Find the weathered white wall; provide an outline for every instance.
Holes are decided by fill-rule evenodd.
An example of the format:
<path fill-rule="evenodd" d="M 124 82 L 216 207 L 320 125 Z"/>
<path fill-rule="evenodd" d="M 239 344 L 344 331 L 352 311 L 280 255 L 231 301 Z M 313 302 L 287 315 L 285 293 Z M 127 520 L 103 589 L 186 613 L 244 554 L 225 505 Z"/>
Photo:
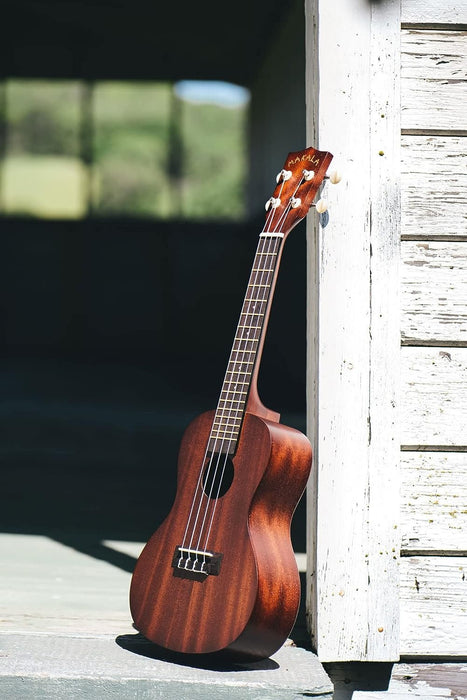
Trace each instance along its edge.
<path fill-rule="evenodd" d="M 397 397 L 399 354 L 399 171 L 400 163 L 399 52 L 400 29 L 398 0 L 374 3 L 363 0 L 331 3 L 327 0 L 307 0 L 307 107 L 308 141 L 335 154 L 335 165 L 343 170 L 343 182 L 329 191 L 330 222 L 326 228 L 317 230 L 309 216 L 309 431 L 315 452 L 314 470 L 309 490 L 308 607 L 313 642 L 322 661 L 388 661 L 398 659 L 399 633 L 398 561 L 398 482 L 399 440 L 397 424 Z"/>
<path fill-rule="evenodd" d="M 316 229 L 309 217 L 309 431 L 315 451 L 315 466 L 309 490 L 308 609 L 313 643 L 322 661 L 391 660 L 401 655 L 465 656 L 467 633 L 467 388 L 467 155 L 467 3 L 450 0 L 403 0 L 399 17 L 399 1 L 330 3 L 325 0 L 307 0 L 307 141 L 334 153 L 345 181 L 329 195 L 331 211 L 328 227 Z"/>
<path fill-rule="evenodd" d="M 430 656 L 457 656 L 466 654 L 467 626 L 467 323 L 467 217 L 466 196 L 467 172 L 467 3 L 450 0 L 403 0 L 401 41 L 402 169 L 401 379 L 402 383 L 401 536 L 401 654 Z"/>

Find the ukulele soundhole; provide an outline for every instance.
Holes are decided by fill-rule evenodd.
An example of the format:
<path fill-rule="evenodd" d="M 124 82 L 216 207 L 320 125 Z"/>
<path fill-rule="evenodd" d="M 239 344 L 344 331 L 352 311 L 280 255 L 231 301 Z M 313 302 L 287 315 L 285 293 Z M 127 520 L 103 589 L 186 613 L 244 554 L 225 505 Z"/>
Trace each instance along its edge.
<path fill-rule="evenodd" d="M 228 455 L 221 453 L 214 453 L 207 458 L 203 477 L 203 488 L 204 492 L 209 498 L 214 499 L 220 498 L 226 494 L 232 484 L 234 476 L 234 468 L 232 460 Z"/>

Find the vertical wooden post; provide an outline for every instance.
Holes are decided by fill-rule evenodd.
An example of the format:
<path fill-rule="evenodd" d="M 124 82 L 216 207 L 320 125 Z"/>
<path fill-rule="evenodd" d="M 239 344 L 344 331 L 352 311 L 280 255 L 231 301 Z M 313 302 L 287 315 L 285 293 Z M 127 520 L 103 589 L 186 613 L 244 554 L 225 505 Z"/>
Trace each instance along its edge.
<path fill-rule="evenodd" d="M 0 212 L 4 212 L 5 203 L 4 194 L 4 170 L 7 147 L 7 81 L 4 79 L 0 81 Z"/>
<path fill-rule="evenodd" d="M 331 221 L 324 230 L 309 222 L 309 319 L 308 426 L 315 454 L 314 471 L 308 494 L 308 611 L 312 640 L 321 661 L 389 661 L 398 659 L 399 628 L 398 567 L 399 546 L 398 523 L 398 480 L 399 443 L 396 416 L 400 342 L 398 293 L 399 231 L 399 45 L 400 25 L 398 0 L 349 0 L 345 3 L 330 3 L 326 0 L 306 0 L 307 40 L 307 87 L 308 141 L 335 154 L 333 165 L 342 170 L 343 180 L 337 187 L 327 186 Z"/>
<path fill-rule="evenodd" d="M 170 185 L 170 203 L 171 215 L 179 218 L 183 218 L 184 206 L 182 181 L 184 174 L 184 141 L 182 119 L 182 101 L 177 94 L 173 83 L 171 87 L 170 104 L 169 123 L 167 163 L 167 169 Z"/>
<path fill-rule="evenodd" d="M 94 83 L 84 79 L 81 83 L 80 122 L 80 155 L 85 167 L 85 174 L 83 184 L 83 198 L 85 206 L 85 210 L 88 217 L 92 215 L 94 207 L 94 192 L 93 184 L 95 152 L 95 146 L 94 139 L 95 135 L 94 108 Z"/>

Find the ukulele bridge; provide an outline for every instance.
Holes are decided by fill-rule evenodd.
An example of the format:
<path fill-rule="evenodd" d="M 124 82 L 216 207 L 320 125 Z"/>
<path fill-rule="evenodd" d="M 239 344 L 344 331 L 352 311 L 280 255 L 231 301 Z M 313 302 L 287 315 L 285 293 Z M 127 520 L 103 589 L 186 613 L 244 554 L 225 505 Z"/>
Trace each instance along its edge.
<path fill-rule="evenodd" d="M 183 578 L 189 578 L 195 580 L 204 581 L 208 575 L 219 575 L 223 554 L 204 550 L 199 550 L 178 546 L 176 546 L 172 560 L 172 566 L 174 570 L 174 575 Z"/>

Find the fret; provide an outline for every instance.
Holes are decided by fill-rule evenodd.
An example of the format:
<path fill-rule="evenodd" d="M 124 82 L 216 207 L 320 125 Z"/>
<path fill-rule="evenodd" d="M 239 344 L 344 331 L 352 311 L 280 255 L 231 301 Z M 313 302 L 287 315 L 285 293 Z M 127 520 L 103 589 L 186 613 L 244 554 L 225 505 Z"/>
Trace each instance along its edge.
<path fill-rule="evenodd" d="M 241 385 L 248 386 L 249 384 L 249 382 L 245 381 L 232 380 L 235 381 L 235 385 L 237 386 L 241 384 Z M 233 381 L 231 380 L 225 380 L 228 381 Z"/>
<path fill-rule="evenodd" d="M 233 362 L 234 364 L 239 365 L 252 365 L 256 364 L 252 361 L 254 360 L 230 360 L 229 365 Z M 240 374 L 245 374 L 245 372 L 240 372 Z M 227 372 L 230 372 L 230 369 L 228 369 Z M 237 371 L 236 369 L 235 372 Z"/>
<path fill-rule="evenodd" d="M 269 268 L 271 269 L 265 268 L 252 268 L 252 272 L 274 272 L 274 268 Z"/>
<path fill-rule="evenodd" d="M 237 394 L 246 395 L 249 391 L 228 387 L 230 388 L 223 388 L 220 393 L 226 393 Z"/>
<path fill-rule="evenodd" d="M 266 303 L 267 301 L 266 299 L 250 298 L 246 297 L 244 301 L 246 302 L 250 302 L 252 301 L 259 304 Z"/>
<path fill-rule="evenodd" d="M 241 424 L 242 420 L 242 416 L 233 416 L 223 415 L 223 413 L 226 409 L 221 407 L 220 412 L 216 412 L 215 419 L 213 422 L 213 426 L 219 426 L 226 427 L 239 428 Z M 232 420 L 234 422 L 228 422 Z"/>
<path fill-rule="evenodd" d="M 236 327 L 239 328 L 243 328 L 259 330 L 261 329 L 261 327 L 256 325 L 252 325 L 240 324 Z"/>
<path fill-rule="evenodd" d="M 237 417 L 227 417 L 222 420 L 218 421 L 214 420 L 212 425 L 224 425 L 222 426 L 228 425 L 226 426 L 231 425 L 234 427 L 240 427 L 240 425 L 242 421 L 242 419 Z M 225 423 L 225 421 L 231 421 L 229 420 L 233 421 L 238 422 L 238 426 L 232 423 Z"/>
<path fill-rule="evenodd" d="M 220 396 L 220 400 L 225 402 L 230 401 L 234 401 L 239 403 L 246 402 L 246 398 L 245 395 L 240 396 L 242 397 L 232 398 L 224 397 Z M 226 390 L 222 390 L 221 393 L 222 393 Z M 232 417 L 236 419 L 238 417 Z M 247 392 L 244 393 L 247 395 Z"/>
<path fill-rule="evenodd" d="M 216 413 L 215 420 L 212 425 L 212 430 L 231 429 L 239 430 L 241 425 L 242 420 L 242 416 L 233 416 L 231 417 L 222 415 L 222 413 L 229 409 L 225 409 L 220 408 L 220 413 Z M 229 418 L 239 422 L 233 423 L 228 423 Z M 232 410 L 237 410 L 236 408 Z"/>
<path fill-rule="evenodd" d="M 262 317 L 264 316 L 264 313 L 257 312 L 243 311 L 242 311 L 241 315 L 259 316 Z"/>
<path fill-rule="evenodd" d="M 212 438 L 226 437 L 237 436 L 238 434 L 238 430 L 234 431 L 216 430 L 212 432 L 211 437 Z"/>
<path fill-rule="evenodd" d="M 216 429 L 212 428 L 210 439 L 216 439 L 220 437 L 229 438 L 233 436 L 238 436 L 240 431 L 240 425 L 237 429 L 232 431 L 228 430 Z"/>
<path fill-rule="evenodd" d="M 269 284 L 250 284 L 247 286 L 252 287 L 257 287 L 270 288 L 271 285 Z"/>
<path fill-rule="evenodd" d="M 248 375 L 252 373 L 247 370 L 227 370 L 227 373 L 236 374 L 243 374 Z M 252 364 L 254 363 L 250 363 L 248 364 Z M 245 384 L 247 383 L 246 381 Z"/>
<path fill-rule="evenodd" d="M 236 341 L 236 340 L 244 342 L 259 342 L 259 339 L 254 338 L 250 337 L 239 337 L 235 336 L 234 340 Z M 234 350 L 238 350 L 240 348 L 237 348 Z"/>

